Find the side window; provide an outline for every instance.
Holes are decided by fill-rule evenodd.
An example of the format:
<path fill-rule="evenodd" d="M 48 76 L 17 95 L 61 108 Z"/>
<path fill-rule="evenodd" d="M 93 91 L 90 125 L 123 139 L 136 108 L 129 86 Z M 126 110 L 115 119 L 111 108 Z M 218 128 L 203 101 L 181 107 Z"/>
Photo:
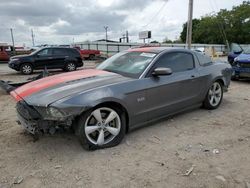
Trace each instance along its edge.
<path fill-rule="evenodd" d="M 53 49 L 53 55 L 59 55 L 64 56 L 62 55 L 67 55 L 67 54 L 64 49 L 55 49 L 57 48 Z"/>
<path fill-rule="evenodd" d="M 44 49 L 40 51 L 39 51 L 37 55 L 42 56 L 47 56 L 51 55 L 51 49 Z"/>
<path fill-rule="evenodd" d="M 200 53 L 196 53 L 196 55 L 199 61 L 199 64 L 202 66 L 204 66 L 212 63 L 212 61 L 210 57 L 206 55 L 204 55 Z"/>
<path fill-rule="evenodd" d="M 76 49 L 70 49 L 67 51 L 70 55 L 75 56 L 80 56 L 80 52 Z"/>
<path fill-rule="evenodd" d="M 188 53 L 180 52 L 175 52 L 173 53 L 169 53 L 165 54 L 159 58 L 159 59 L 156 63 L 154 67 L 162 67 L 171 68 L 173 72 L 179 72 L 193 69 L 194 67 L 194 62 L 193 55 Z"/>

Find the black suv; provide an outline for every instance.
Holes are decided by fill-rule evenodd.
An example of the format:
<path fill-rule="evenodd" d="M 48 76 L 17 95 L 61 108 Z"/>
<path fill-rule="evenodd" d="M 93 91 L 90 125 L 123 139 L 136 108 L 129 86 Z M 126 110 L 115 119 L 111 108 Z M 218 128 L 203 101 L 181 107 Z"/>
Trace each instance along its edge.
<path fill-rule="evenodd" d="M 66 71 L 73 71 L 77 69 L 77 67 L 79 67 L 83 66 L 82 58 L 81 57 L 80 52 L 76 49 L 72 48 L 54 47 L 46 47 L 35 51 L 28 55 L 20 55 L 11 57 L 9 63 L 9 67 L 17 71 L 21 71 L 24 74 L 30 74 L 32 73 L 34 69 L 44 69 L 45 67 L 48 69 L 56 69 L 60 68 Z"/>

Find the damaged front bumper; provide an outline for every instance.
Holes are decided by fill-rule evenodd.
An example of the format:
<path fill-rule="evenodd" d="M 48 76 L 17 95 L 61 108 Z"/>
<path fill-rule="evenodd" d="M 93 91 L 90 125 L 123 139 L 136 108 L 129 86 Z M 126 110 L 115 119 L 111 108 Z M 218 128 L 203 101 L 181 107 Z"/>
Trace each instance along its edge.
<path fill-rule="evenodd" d="M 61 127 L 65 128 L 69 128 L 71 126 L 72 122 L 70 118 L 68 118 L 63 121 L 61 119 L 57 120 L 48 120 L 41 115 L 34 107 L 29 105 L 24 101 L 22 100 L 17 103 L 16 107 L 18 120 L 18 124 L 19 124 L 24 128 L 30 133 L 34 135 L 41 133 L 49 133 L 53 134 L 57 128 L 61 128 Z"/>
<path fill-rule="evenodd" d="M 235 77 L 250 78 L 250 66 L 249 68 L 247 67 L 240 67 L 234 66 L 232 67 L 233 71 L 232 76 Z"/>

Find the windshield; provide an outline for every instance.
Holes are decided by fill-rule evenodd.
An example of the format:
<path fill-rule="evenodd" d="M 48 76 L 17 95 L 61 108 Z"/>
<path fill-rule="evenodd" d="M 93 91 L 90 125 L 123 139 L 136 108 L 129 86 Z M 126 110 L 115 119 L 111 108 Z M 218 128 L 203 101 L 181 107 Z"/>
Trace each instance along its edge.
<path fill-rule="evenodd" d="M 38 49 L 37 49 L 30 54 L 31 55 L 35 54 L 42 49 L 40 48 Z"/>
<path fill-rule="evenodd" d="M 249 47 L 244 50 L 244 54 L 250 54 L 250 47 Z"/>
<path fill-rule="evenodd" d="M 113 56 L 102 63 L 96 68 L 99 69 L 116 73 L 121 74 L 121 75 L 135 78 L 139 78 L 139 77 L 149 64 L 156 55 L 155 53 L 143 52 L 138 52 L 134 51 L 130 52 L 126 51 L 125 52 L 121 52 Z"/>
<path fill-rule="evenodd" d="M 243 51 L 240 45 L 236 43 L 232 43 L 231 46 L 231 51 L 235 53 L 239 53 Z"/>

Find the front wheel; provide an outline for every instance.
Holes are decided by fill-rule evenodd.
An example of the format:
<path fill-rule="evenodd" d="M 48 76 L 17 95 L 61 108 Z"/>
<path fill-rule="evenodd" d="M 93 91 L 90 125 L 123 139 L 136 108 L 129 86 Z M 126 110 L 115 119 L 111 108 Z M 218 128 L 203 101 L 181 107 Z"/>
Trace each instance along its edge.
<path fill-rule="evenodd" d="M 33 72 L 33 68 L 31 64 L 27 63 L 25 63 L 21 65 L 20 68 L 21 73 L 27 75 L 31 74 Z"/>
<path fill-rule="evenodd" d="M 206 97 L 204 101 L 204 107 L 207 109 L 214 109 L 218 108 L 222 100 L 223 96 L 223 91 L 222 84 L 220 82 L 216 81 L 215 81 L 210 88 L 207 93 Z"/>
<path fill-rule="evenodd" d="M 125 125 L 125 119 L 123 113 L 118 109 L 111 107 L 99 107 L 87 112 L 79 118 L 77 127 L 76 128 L 76 133 L 81 143 L 85 149 L 90 150 L 112 147 L 118 145 L 122 140 L 125 135 L 126 126 Z"/>

